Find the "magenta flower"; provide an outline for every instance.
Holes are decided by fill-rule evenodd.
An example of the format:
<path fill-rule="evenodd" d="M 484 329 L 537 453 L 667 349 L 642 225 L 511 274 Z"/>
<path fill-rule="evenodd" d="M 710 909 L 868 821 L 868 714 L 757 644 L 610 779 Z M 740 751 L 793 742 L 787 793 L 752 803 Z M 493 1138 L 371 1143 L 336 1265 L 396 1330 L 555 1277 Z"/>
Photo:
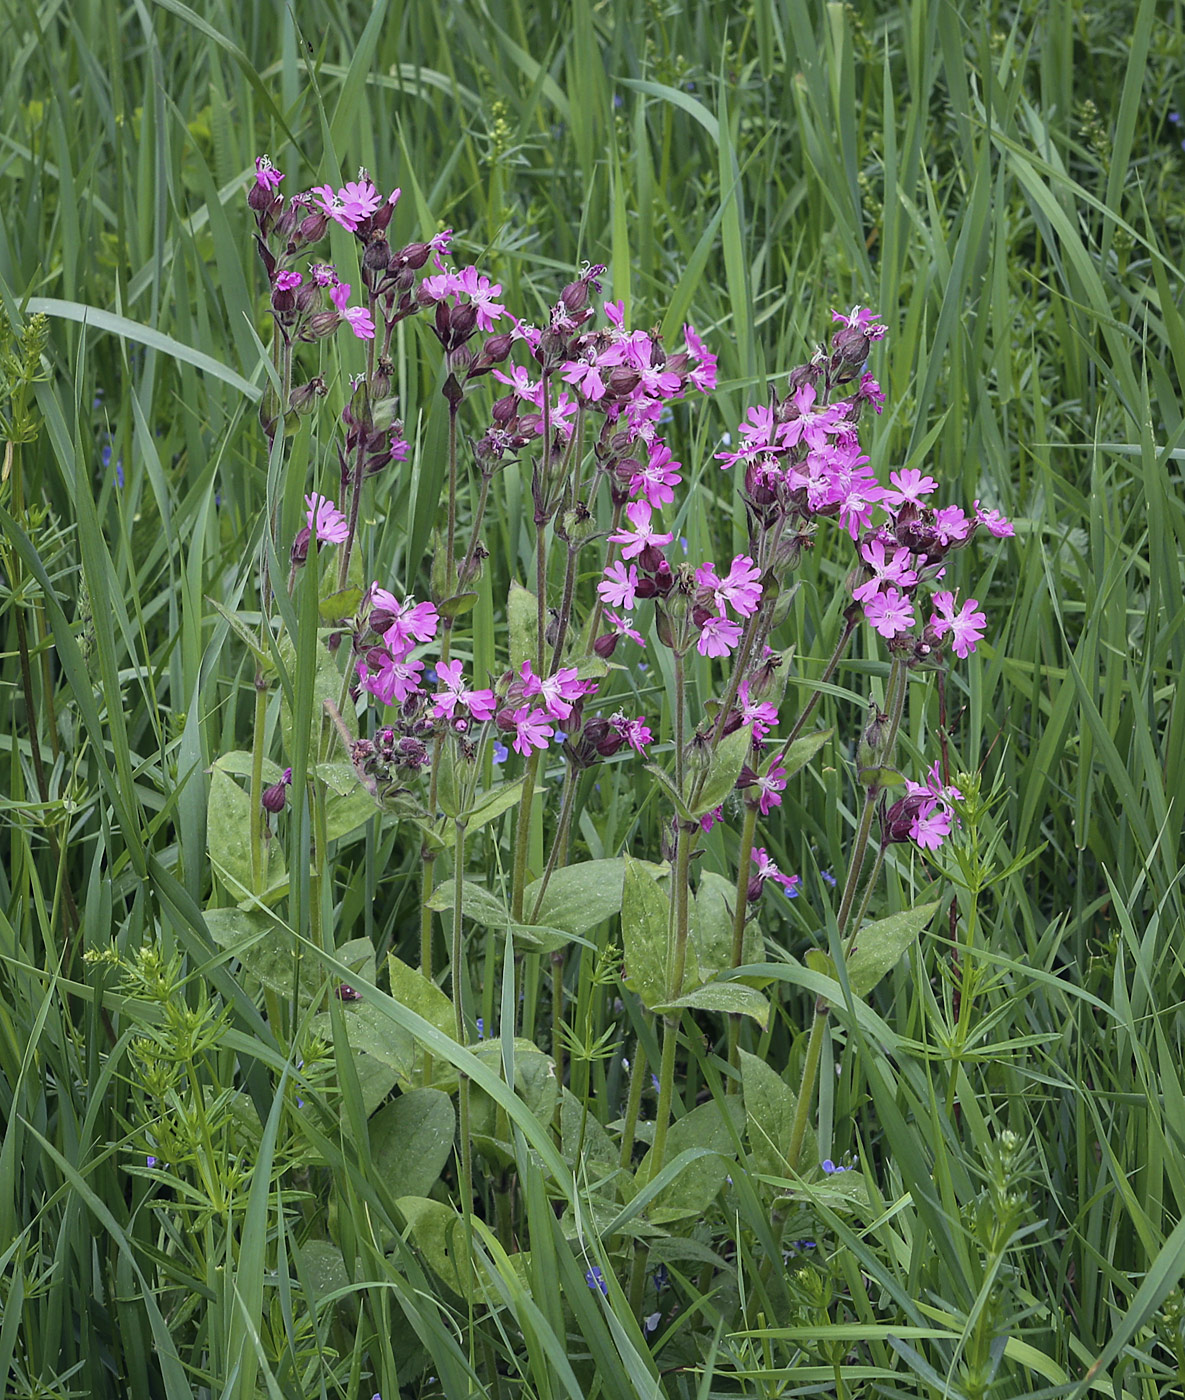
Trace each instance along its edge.
<path fill-rule="evenodd" d="M 624 321 L 624 302 L 620 300 L 603 302 L 604 314 L 611 324 L 619 331 L 623 329 Z"/>
<path fill-rule="evenodd" d="M 275 280 L 275 287 L 277 291 L 289 291 L 294 290 L 300 286 L 303 280 L 302 274 L 289 270 L 277 273 Z"/>
<path fill-rule="evenodd" d="M 277 169 L 268 155 L 264 154 L 257 157 L 255 162 L 257 186 L 270 192 L 275 190 L 284 177 L 282 172 Z"/>
<path fill-rule="evenodd" d="M 946 545 L 958 544 L 966 540 L 972 528 L 972 522 L 968 520 L 961 508 L 956 505 L 951 505 L 938 510 L 935 515 L 935 526 L 939 543 Z"/>
<path fill-rule="evenodd" d="M 516 752 L 523 756 L 528 756 L 532 749 L 542 750 L 548 748 L 548 742 L 555 733 L 554 728 L 547 723 L 548 716 L 545 711 L 526 706 L 522 706 L 509 713 L 508 717 L 515 731 L 512 746 Z"/>
<path fill-rule="evenodd" d="M 857 305 L 846 315 L 832 309 L 832 320 L 841 324 L 847 328 L 860 330 L 871 340 L 881 339 L 886 333 L 886 326 L 874 324 L 881 320 L 880 316 L 872 312 L 870 308 Z"/>
<path fill-rule="evenodd" d="M 737 702 L 742 724 L 752 724 L 753 728 L 752 732 L 754 740 L 762 741 L 777 723 L 778 713 L 773 703 L 753 701 L 750 697 L 750 682 L 746 679 L 738 687 Z"/>
<path fill-rule="evenodd" d="M 1001 538 L 1015 536 L 1014 526 L 998 511 L 991 509 L 984 510 L 980 508 L 980 504 L 977 499 L 974 503 L 975 523 L 985 526 L 994 537 Z"/>
<path fill-rule="evenodd" d="M 758 807 L 762 816 L 767 815 L 773 807 L 780 806 L 782 801 L 781 794 L 786 785 L 787 778 L 785 766 L 775 760 L 767 772 L 758 778 L 756 785 L 759 791 Z"/>
<path fill-rule="evenodd" d="M 629 491 L 636 495 L 641 494 L 655 508 L 672 503 L 674 499 L 673 487 L 677 486 L 683 481 L 678 469 L 682 465 L 674 460 L 668 447 L 659 440 L 652 444 L 649 451 L 647 464 L 632 475 L 629 484 Z"/>
<path fill-rule="evenodd" d="M 951 812 L 936 803 L 927 803 L 920 808 L 910 828 L 910 836 L 923 850 L 937 850 L 950 832 L 953 818 Z"/>
<path fill-rule="evenodd" d="M 696 363 L 689 375 L 689 382 L 702 393 L 710 393 L 715 389 L 717 381 L 717 369 L 718 357 L 710 351 L 691 325 L 684 325 L 684 335 L 688 353 Z"/>
<path fill-rule="evenodd" d="M 702 656 L 723 658 L 729 656 L 739 642 L 742 628 L 738 624 L 721 616 L 708 619 L 703 625 L 697 644 L 697 649 Z"/>
<path fill-rule="evenodd" d="M 597 364 L 584 360 L 566 362 L 560 377 L 568 383 L 584 398 L 592 402 L 598 402 L 605 394 L 605 386 Z"/>
<path fill-rule="evenodd" d="M 435 670 L 441 687 L 437 692 L 433 713 L 433 717 L 454 720 L 459 707 L 475 719 L 483 722 L 493 718 L 495 707 L 494 693 L 490 689 L 470 690 L 465 687 L 462 675 L 462 663 L 458 660 L 447 663 L 436 663 Z"/>
<path fill-rule="evenodd" d="M 779 443 L 790 448 L 804 441 L 810 448 L 821 449 L 827 446 L 830 437 L 845 428 L 846 407 L 842 405 L 825 405 L 819 409 L 815 409 L 816 391 L 811 384 L 802 384 L 795 393 L 793 402 L 798 410 L 798 416 L 778 427 L 776 435 Z"/>
<path fill-rule="evenodd" d="M 348 231 L 354 232 L 360 223 L 373 214 L 382 202 L 382 198 L 371 182 L 349 182 L 337 192 L 328 184 L 316 187 L 311 192 L 323 212 Z"/>
<path fill-rule="evenodd" d="M 756 898 L 765 882 L 771 879 L 782 886 L 786 893 L 792 897 L 797 894 L 797 887 L 801 877 L 797 875 L 789 876 L 783 874 L 764 848 L 754 848 L 752 852 L 753 876 L 750 881 L 750 900 Z M 755 882 L 757 887 L 755 893 L 752 888 Z"/>
<path fill-rule="evenodd" d="M 636 598 L 636 591 L 639 579 L 636 565 L 630 564 L 628 568 L 620 562 L 614 562 L 606 568 L 604 577 L 597 587 L 597 593 L 605 603 L 628 609 L 633 608 Z"/>
<path fill-rule="evenodd" d="M 631 619 L 620 615 L 610 610 L 606 609 L 604 616 L 614 635 L 618 637 L 627 637 L 640 646 L 645 646 L 645 639 L 631 624 Z"/>
<path fill-rule="evenodd" d="M 712 591 L 716 607 L 723 613 L 726 603 L 741 617 L 747 617 L 756 611 L 761 602 L 762 592 L 760 583 L 761 571 L 747 555 L 738 555 L 734 559 L 727 575 L 721 580 L 716 574 L 714 564 L 709 562 L 697 568 L 695 577 L 698 584 Z"/>
<path fill-rule="evenodd" d="M 609 718 L 609 723 L 618 735 L 625 740 L 634 751 L 639 753 L 643 752 L 645 747 L 653 741 L 653 734 L 642 717 L 628 719 L 623 713 L 619 712 Z"/>
<path fill-rule="evenodd" d="M 890 586 L 884 592 L 864 601 L 863 607 L 866 619 L 881 636 L 891 639 L 909 630 L 916 621 L 912 601 L 897 588 Z"/>
<path fill-rule="evenodd" d="M 493 284 L 488 277 L 480 274 L 475 266 L 468 266 L 455 275 L 453 282 L 453 290 L 464 293 L 476 311 L 478 328 L 483 332 L 489 332 L 494 328 L 496 321 L 506 314 L 505 306 L 493 300 L 502 293 L 502 284 Z"/>
<path fill-rule="evenodd" d="M 861 544 L 860 553 L 865 563 L 872 570 L 873 578 L 853 589 L 853 598 L 858 601 L 865 601 L 876 595 L 885 583 L 898 584 L 903 588 L 913 587 L 918 581 L 918 574 L 910 568 L 911 556 L 909 550 L 903 547 L 894 549 L 890 556 L 883 541 L 872 537 Z"/>
<path fill-rule="evenodd" d="M 565 720 L 570 717 L 575 702 L 596 690 L 596 681 L 580 681 L 575 667 L 560 668 L 554 675 L 542 679 L 534 675 L 529 659 L 523 662 L 521 669 L 523 698 L 529 699 L 537 695 L 542 696 L 545 709 L 549 718 Z"/>
<path fill-rule="evenodd" d="M 924 498 L 934 492 L 938 486 L 937 481 L 915 469 L 904 469 L 899 472 L 890 472 L 890 480 L 896 489 L 886 491 L 882 502 L 887 506 L 898 507 L 907 503 L 924 504 Z"/>
<path fill-rule="evenodd" d="M 370 311 L 361 307 L 346 307 L 351 288 L 350 284 L 340 283 L 331 289 L 330 295 L 334 305 L 342 319 L 349 324 L 352 331 L 359 339 L 375 339 L 375 327 Z"/>
<path fill-rule="evenodd" d="M 402 703 L 419 690 L 420 674 L 424 670 L 423 663 L 417 660 L 397 659 L 382 649 L 374 647 L 365 658 L 359 658 L 356 669 L 363 688 L 387 705 Z M 371 670 L 372 663 L 377 663 L 377 669 Z"/>
<path fill-rule="evenodd" d="M 978 606 L 977 600 L 968 599 L 959 611 L 955 613 L 955 595 L 947 591 L 935 593 L 932 602 L 937 611 L 931 614 L 930 623 L 940 638 L 950 634 L 952 649 L 961 660 L 974 650 L 986 629 L 986 615 L 976 610 Z"/>
<path fill-rule="evenodd" d="M 317 285 L 323 287 L 335 287 L 338 281 L 335 268 L 332 264 L 322 263 L 313 263 L 308 266 L 310 274 Z"/>
<path fill-rule="evenodd" d="M 315 493 L 305 497 L 308 528 L 315 533 L 317 540 L 322 543 L 342 543 L 348 538 L 349 530 L 346 518 L 333 501 Z"/>
<path fill-rule="evenodd" d="M 626 507 L 625 513 L 633 529 L 620 531 L 609 536 L 609 540 L 622 545 L 622 557 L 627 560 L 638 556 L 647 548 L 658 549 L 674 540 L 674 533 L 663 533 L 651 530 L 652 508 L 647 501 L 634 501 Z"/>

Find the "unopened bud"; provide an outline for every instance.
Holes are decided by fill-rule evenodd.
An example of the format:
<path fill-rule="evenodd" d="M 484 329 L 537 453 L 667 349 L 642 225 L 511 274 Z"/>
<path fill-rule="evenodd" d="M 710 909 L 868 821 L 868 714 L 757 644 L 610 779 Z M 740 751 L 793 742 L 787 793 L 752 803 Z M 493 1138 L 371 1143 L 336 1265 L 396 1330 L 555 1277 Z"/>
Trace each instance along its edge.
<path fill-rule="evenodd" d="M 370 272 L 385 272 L 390 258 L 390 248 L 386 239 L 382 237 L 373 239 L 368 245 L 363 255 L 362 266 Z"/>
<path fill-rule="evenodd" d="M 306 563 L 312 533 L 310 527 L 306 526 L 300 529 L 295 537 L 290 556 L 290 562 L 293 567 L 298 567 Z"/>
<path fill-rule="evenodd" d="M 304 384 L 296 386 L 292 391 L 289 402 L 290 410 L 302 415 L 312 411 L 318 399 L 325 397 L 327 391 L 327 387 L 323 378 L 318 376 Z"/>
<path fill-rule="evenodd" d="M 320 311 L 311 315 L 300 332 L 300 339 L 308 341 L 315 341 L 334 335 L 341 321 L 339 314 L 335 311 Z"/>
<path fill-rule="evenodd" d="M 888 715 L 873 700 L 869 705 L 868 719 L 858 748 L 857 761 L 858 769 L 879 771 L 891 757 L 891 729 Z"/>

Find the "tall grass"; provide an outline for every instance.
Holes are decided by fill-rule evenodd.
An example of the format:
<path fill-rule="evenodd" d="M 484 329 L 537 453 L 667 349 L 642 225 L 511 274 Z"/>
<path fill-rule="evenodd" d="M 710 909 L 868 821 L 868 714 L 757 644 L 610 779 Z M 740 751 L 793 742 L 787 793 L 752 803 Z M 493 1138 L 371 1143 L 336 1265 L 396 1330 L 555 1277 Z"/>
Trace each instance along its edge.
<path fill-rule="evenodd" d="M 1181 859 L 1185 724 L 1175 693 L 1185 651 L 1182 379 L 1185 41 L 1180 4 L 807 5 L 457 4 L 8 3 L 0 123 L 0 292 L 14 337 L 39 309 L 50 316 L 30 437 L 7 456 L 1 496 L 4 810 L 0 870 L 0 1371 L 12 1396 L 413 1395 L 1165 1395 L 1184 1394 L 1185 1124 Z M 872 1199 L 795 1195 L 786 1236 L 817 1242 L 775 1269 L 761 1164 L 742 1151 L 712 1233 L 653 1250 L 679 1299 L 650 1334 L 627 1304 L 620 1243 L 650 1226 L 573 1165 L 570 1122 L 556 1139 L 484 1064 L 381 989 L 364 993 L 389 1020 L 505 1102 L 530 1250 L 511 1255 L 491 1228 L 461 1242 L 406 1228 L 393 1166 L 365 1121 L 375 1106 L 333 1023 L 322 1027 L 324 1062 L 300 1067 L 210 936 L 204 917 L 208 772 L 250 727 L 254 662 L 217 608 L 251 607 L 269 466 L 255 411 L 269 371 L 243 187 L 264 149 L 300 188 L 366 167 L 405 190 L 396 219 L 407 240 L 449 226 L 518 307 L 543 309 L 582 259 L 602 262 L 634 325 L 691 319 L 719 351 L 723 393 L 682 431 L 697 485 L 679 527 L 693 548 L 739 548 L 742 530 L 710 455 L 772 376 L 807 356 L 834 306 L 873 305 L 891 328 L 880 373 L 890 403 L 871 440 L 877 472 L 915 464 L 1021 523 L 986 565 L 960 555 L 950 580 L 983 600 L 994 629 L 945 694 L 952 766 L 983 775 L 985 866 L 975 946 L 951 947 L 973 904 L 966 889 L 871 1000 L 836 1009 L 820 1107 L 819 1156 L 858 1153 Z M 819 766 L 788 792 L 769 850 L 812 894 L 765 928 L 781 990 L 773 1025 L 752 1047 L 796 1084 L 817 983 L 797 959 L 820 932 L 824 872 L 840 864 L 853 819 L 841 771 Z M 206 1091 L 237 1090 L 213 1175 L 225 1199 L 191 1202 L 143 1166 L 154 1108 L 151 1074 L 180 1054 L 170 999 L 219 1035 L 191 1058 Z M 412 582 L 429 549 L 446 468 L 437 386 L 412 327 L 397 342 L 395 380 L 417 467 L 391 482 L 372 552 Z M 341 921 L 381 954 L 415 947 L 417 845 L 388 825 L 369 832 L 341 871 Z M 491 662 L 507 584 L 532 558 L 525 510 L 509 493 L 487 531 L 494 550 L 479 601 Z M 838 553 L 794 602 L 804 668 L 818 667 L 844 578 Z M 659 821 L 623 780 L 605 830 L 580 830 L 592 858 Z M 600 1032 L 613 1015 L 586 959 L 567 971 L 574 1014 Z M 931 756 L 942 724 L 936 691 L 918 692 L 906 714 L 907 745 Z M 722 1094 L 719 1058 L 694 1046 L 681 1108 Z M 476 941 L 470 974 L 488 1022 L 508 992 Z M 882 682 L 885 668 L 867 642 L 839 678 L 858 697 Z M 901 908 L 930 878 L 904 857 L 889 865 L 889 900 Z M 592 1070 L 603 1102 L 625 1100 L 619 1058 Z M 856 710 L 825 696 L 822 719 L 848 742 Z M 441 1252 L 453 1245 L 481 1259 L 476 1284 Z M 330 394 L 339 408 L 353 362 L 345 349 Z M 970 1037 L 959 1036 L 957 995 L 974 998 Z"/>

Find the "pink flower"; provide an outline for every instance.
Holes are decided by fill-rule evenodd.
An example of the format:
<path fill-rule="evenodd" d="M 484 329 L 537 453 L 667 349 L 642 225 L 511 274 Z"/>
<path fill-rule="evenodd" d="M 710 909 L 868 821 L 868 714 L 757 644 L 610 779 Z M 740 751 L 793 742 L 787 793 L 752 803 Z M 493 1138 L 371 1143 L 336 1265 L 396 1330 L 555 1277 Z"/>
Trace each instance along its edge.
<path fill-rule="evenodd" d="M 1013 525 L 1000 512 L 990 509 L 986 510 L 980 509 L 980 504 L 977 499 L 974 503 L 975 523 L 985 526 L 994 537 L 1001 538 L 1014 536 L 1015 532 Z"/>
<path fill-rule="evenodd" d="M 748 617 L 759 608 L 762 595 L 760 582 L 761 572 L 752 559 L 745 555 L 738 555 L 734 559 L 727 575 L 721 580 L 716 574 L 714 564 L 710 562 L 696 569 L 696 580 L 699 585 L 710 590 L 713 594 L 716 606 L 722 613 L 726 603 L 741 617 Z"/>
<path fill-rule="evenodd" d="M 474 718 L 483 722 L 493 718 L 495 707 L 493 690 L 487 689 L 474 691 L 466 689 L 462 676 L 462 663 L 458 660 L 447 663 L 436 663 L 435 671 L 442 688 L 438 690 L 433 710 L 434 717 L 439 718 L 455 719 L 458 706 Z"/>
<path fill-rule="evenodd" d="M 864 601 L 876 595 L 885 583 L 900 584 L 903 588 L 915 586 L 918 581 L 918 574 L 910 568 L 911 558 L 909 550 L 903 547 L 896 548 L 890 557 L 885 545 L 880 539 L 872 538 L 864 542 L 860 548 L 861 557 L 872 571 L 873 578 L 853 589 L 853 599 Z"/>
<path fill-rule="evenodd" d="M 277 291 L 287 291 L 294 290 L 300 286 L 303 280 L 302 274 L 289 270 L 279 272 L 275 279 L 275 287 Z"/>
<path fill-rule="evenodd" d="M 898 507 L 906 503 L 924 504 L 924 498 L 934 492 L 938 486 L 937 481 L 915 469 L 904 469 L 899 472 L 890 472 L 890 480 L 897 489 L 885 491 L 882 502 L 887 506 Z"/>
<path fill-rule="evenodd" d="M 592 402 L 597 402 L 605 395 L 605 386 L 596 363 L 581 361 L 566 361 L 560 377 L 568 383 L 584 398 Z"/>
<path fill-rule="evenodd" d="M 932 803 L 921 806 L 910 828 L 910 835 L 923 850 L 937 850 L 950 832 L 953 818 L 950 812 L 937 803 Z"/>
<path fill-rule="evenodd" d="M 620 300 L 602 303 L 605 315 L 612 325 L 619 330 L 623 329 L 624 319 L 624 302 Z"/>
<path fill-rule="evenodd" d="M 741 630 L 740 625 L 722 616 L 708 619 L 703 625 L 697 644 L 697 650 L 703 656 L 720 658 L 729 656 L 740 640 Z"/>
<path fill-rule="evenodd" d="M 719 806 L 704 814 L 699 820 L 699 824 L 703 832 L 708 832 L 718 823 L 723 821 L 724 816 L 723 807 Z"/>
<path fill-rule="evenodd" d="M 310 274 L 317 285 L 323 287 L 335 287 L 338 281 L 335 268 L 332 264 L 322 263 L 313 263 L 308 266 Z"/>
<path fill-rule="evenodd" d="M 817 393 L 811 384 L 803 384 L 796 390 L 793 401 L 799 413 L 796 417 L 778 427 L 776 431 L 777 442 L 785 446 L 793 446 L 804 441 L 810 448 L 822 449 L 827 445 L 829 438 L 845 427 L 846 407 L 842 405 L 826 405 L 817 410 L 813 407 Z"/>
<path fill-rule="evenodd" d="M 781 794 L 786 785 L 787 778 L 785 767 L 776 759 L 766 773 L 758 778 L 756 785 L 759 790 L 759 811 L 764 817 L 774 806 L 780 806 L 782 801 Z"/>
<path fill-rule="evenodd" d="M 488 277 L 480 274 L 474 265 L 463 269 L 454 278 L 454 290 L 464 293 L 476 310 L 478 328 L 485 333 L 493 329 L 497 320 L 507 313 L 505 306 L 493 300 L 502 293 L 502 284 L 493 284 Z"/>
<path fill-rule="evenodd" d="M 350 284 L 340 283 L 331 289 L 330 296 L 335 307 L 344 321 L 348 323 L 356 336 L 361 339 L 375 339 L 375 327 L 370 311 L 361 307 L 350 308 L 346 306 L 351 288 Z"/>
<path fill-rule="evenodd" d="M 348 537 L 349 531 L 347 519 L 332 500 L 315 493 L 305 497 L 308 528 L 314 532 L 319 542 L 336 544 L 344 542 Z"/>
<path fill-rule="evenodd" d="M 958 544 L 966 540 L 973 526 L 959 506 L 951 505 L 935 512 L 935 526 L 939 542 L 944 545 Z"/>
<path fill-rule="evenodd" d="M 963 795 L 960 789 L 952 784 L 946 786 L 942 781 L 939 761 L 935 760 L 926 772 L 926 782 L 919 784 L 906 778 L 905 783 L 908 796 L 932 798 L 948 806 L 954 801 L 961 800 Z"/>
<path fill-rule="evenodd" d="M 754 873 L 751 885 L 755 881 L 757 885 L 756 893 L 750 892 L 750 899 L 755 898 L 766 881 L 773 880 L 781 885 L 789 897 L 797 897 L 797 887 L 801 879 L 799 875 L 788 876 L 781 873 L 764 848 L 753 848 L 752 855 Z"/>
<path fill-rule="evenodd" d="M 359 658 L 356 668 L 363 688 L 387 705 L 402 703 L 412 695 L 418 692 L 420 675 L 423 670 L 423 663 L 417 660 L 397 659 L 378 648 L 373 648 L 364 659 Z M 371 671 L 371 661 L 378 661 L 378 670 Z"/>
<path fill-rule="evenodd" d="M 656 441 L 650 447 L 647 464 L 632 475 L 629 484 L 630 493 L 643 495 L 652 506 L 657 507 L 672 503 L 674 499 L 673 487 L 677 486 L 683 481 L 678 469 L 682 465 L 674 460 L 668 447 L 662 441 Z"/>
<path fill-rule="evenodd" d="M 691 325 L 684 325 L 684 334 L 688 353 L 697 363 L 688 376 L 690 382 L 699 392 L 710 393 L 715 389 L 717 381 L 717 369 L 718 357 L 710 352 Z"/>
<path fill-rule="evenodd" d="M 891 639 L 909 630 L 916 620 L 911 600 L 896 588 L 890 585 L 884 592 L 864 601 L 864 613 L 867 620 L 881 636 Z"/>
<path fill-rule="evenodd" d="M 624 739 L 635 752 L 641 753 L 647 745 L 653 741 L 653 735 L 643 717 L 628 719 L 623 713 L 619 712 L 609 718 L 609 723 L 619 736 Z"/>
<path fill-rule="evenodd" d="M 615 561 L 606 568 L 604 577 L 597 587 L 597 592 L 604 602 L 616 606 L 630 609 L 634 606 L 638 581 L 638 571 L 636 565 L 630 564 L 628 569 L 620 562 Z"/>
<path fill-rule="evenodd" d="M 255 164 L 256 170 L 256 182 L 257 186 L 270 192 L 275 190 L 284 177 L 282 173 L 275 166 L 268 155 L 264 154 L 256 158 Z"/>
<path fill-rule="evenodd" d="M 338 221 L 352 231 L 367 218 L 376 211 L 383 201 L 375 186 L 369 181 L 348 182 L 339 190 L 338 195 L 341 205 Z"/>
<path fill-rule="evenodd" d="M 832 309 L 832 320 L 850 329 L 862 330 L 868 338 L 874 340 L 882 338 L 888 329 L 883 325 L 875 325 L 881 318 L 868 308 L 857 305 L 846 315 Z"/>
<path fill-rule="evenodd" d="M 611 541 L 622 545 L 622 557 L 627 560 L 638 556 L 647 548 L 660 548 L 673 540 L 673 533 L 660 533 L 651 529 L 652 508 L 647 501 L 635 501 L 626 507 L 625 514 L 633 527 L 632 531 L 620 531 L 609 536 Z"/>
<path fill-rule="evenodd" d="M 930 615 L 930 623 L 940 638 L 950 634 L 952 639 L 952 649 L 961 660 L 974 650 L 986 629 L 986 615 L 977 610 L 977 600 L 968 599 L 959 611 L 955 613 L 955 595 L 947 591 L 934 594 L 932 601 L 936 611 Z"/>
<path fill-rule="evenodd" d="M 546 713 L 553 719 L 566 720 L 570 717 L 575 702 L 596 690 L 596 681 L 580 681 L 575 667 L 559 668 L 554 675 L 542 679 L 534 675 L 530 661 L 524 661 L 521 670 L 523 698 L 529 699 L 537 695 L 542 696 Z"/>
<path fill-rule="evenodd" d="M 510 713 L 509 718 L 515 730 L 515 735 L 512 746 L 516 752 L 523 756 L 528 756 L 532 749 L 542 750 L 548 748 L 548 742 L 554 734 L 554 728 L 546 722 L 548 717 L 545 711 L 523 706 Z"/>
<path fill-rule="evenodd" d="M 746 679 L 738 686 L 737 699 L 742 724 L 753 724 L 753 739 L 759 741 L 765 738 L 777 722 L 778 712 L 772 703 L 754 701 L 750 699 L 750 682 Z"/>
<path fill-rule="evenodd" d="M 607 609 L 603 615 L 617 637 L 627 637 L 640 646 L 645 646 L 645 640 L 641 634 L 632 627 L 630 619 Z"/>

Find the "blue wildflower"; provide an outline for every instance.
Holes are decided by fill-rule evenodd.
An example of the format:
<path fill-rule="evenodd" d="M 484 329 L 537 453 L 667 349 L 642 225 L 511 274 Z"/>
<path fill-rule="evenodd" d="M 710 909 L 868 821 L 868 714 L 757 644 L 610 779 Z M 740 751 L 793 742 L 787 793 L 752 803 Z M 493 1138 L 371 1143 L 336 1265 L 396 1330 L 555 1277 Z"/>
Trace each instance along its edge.
<path fill-rule="evenodd" d="M 595 1265 L 587 1271 L 585 1276 L 588 1287 L 594 1291 L 599 1289 L 604 1296 L 608 1296 L 608 1284 L 600 1267 Z"/>
<path fill-rule="evenodd" d="M 495 740 L 493 747 L 492 760 L 492 764 L 499 765 L 505 763 L 508 757 L 508 747 L 500 741 Z"/>

